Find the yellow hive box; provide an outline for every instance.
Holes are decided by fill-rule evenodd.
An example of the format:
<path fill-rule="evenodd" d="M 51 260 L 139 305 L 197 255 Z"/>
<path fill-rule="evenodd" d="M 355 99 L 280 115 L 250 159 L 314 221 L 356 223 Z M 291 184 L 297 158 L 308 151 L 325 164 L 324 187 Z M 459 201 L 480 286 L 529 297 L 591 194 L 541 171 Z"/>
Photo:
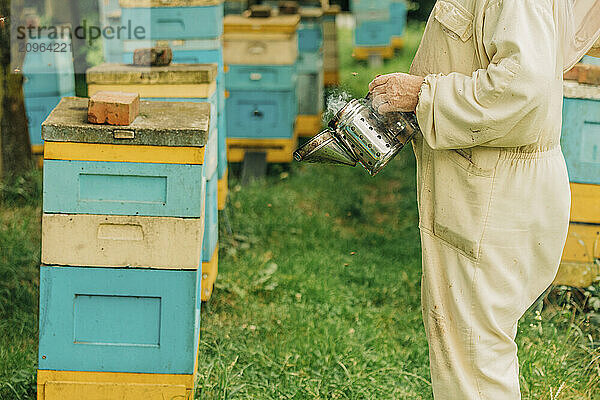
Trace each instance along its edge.
<path fill-rule="evenodd" d="M 111 399 L 128 400 L 160 400 L 171 399 L 192 400 L 194 396 L 194 375 L 145 374 L 127 373 L 91 372 L 57 371 L 39 370 L 37 380 L 37 400 L 107 400 Z"/>
<path fill-rule="evenodd" d="M 216 248 L 212 256 L 210 261 L 202 263 L 202 270 L 201 293 L 201 301 L 208 301 L 212 294 L 217 277 L 218 273 L 218 251 L 219 247 L 217 243 Z"/>
<path fill-rule="evenodd" d="M 405 45 L 404 39 L 403 37 L 395 36 L 391 38 L 391 45 L 393 49 L 400 49 L 404 48 L 404 43 Z"/>
<path fill-rule="evenodd" d="M 566 243 L 563 253 L 561 264 L 556 278 L 553 284 L 580 287 L 586 287 L 592 284 L 600 274 L 600 265 L 598 261 L 600 258 L 600 224 L 589 224 L 572 222 L 570 225 Z"/>
<path fill-rule="evenodd" d="M 368 60 L 370 56 L 379 56 L 385 59 L 391 59 L 394 54 L 394 49 L 390 46 L 385 46 L 383 47 L 355 47 L 352 54 L 355 59 L 360 60 Z"/>
<path fill-rule="evenodd" d="M 572 222 L 570 225 L 566 243 L 563 253 L 562 262 L 578 262 L 591 263 L 600 258 L 600 224 L 594 224 L 576 223 Z"/>
<path fill-rule="evenodd" d="M 571 221 L 587 223 L 593 223 L 600 224 L 600 185 L 586 184 L 571 183 L 571 193 L 572 197 L 571 212 Z"/>
<path fill-rule="evenodd" d="M 340 81 L 339 76 L 339 72 L 337 71 L 324 71 L 324 85 L 327 86 L 335 86 L 339 85 Z"/>
<path fill-rule="evenodd" d="M 225 209 L 226 205 L 227 198 L 228 192 L 228 170 L 226 170 L 222 178 L 218 180 L 218 210 L 222 211 L 223 210 Z"/>
<path fill-rule="evenodd" d="M 149 67 L 121 64 L 104 64 L 91 68 L 86 72 L 86 78 L 88 85 L 88 92 L 90 96 L 100 91 L 121 91 L 137 93 L 143 98 L 210 98 L 216 91 L 216 80 L 218 72 L 217 64 L 175 64 L 159 67 Z"/>
<path fill-rule="evenodd" d="M 563 285 L 575 287 L 587 287 L 593 284 L 593 283 L 600 274 L 600 265 L 596 263 L 585 263 L 563 262 L 560 266 L 558 273 L 554 281 L 554 285 Z"/>
<path fill-rule="evenodd" d="M 292 139 L 257 139 L 227 138 L 227 154 L 229 162 L 242 162 L 247 151 L 267 152 L 266 161 L 269 163 L 290 163 L 293 159 L 293 152 L 297 144 L 297 139 L 298 133 L 296 131 Z"/>
<path fill-rule="evenodd" d="M 292 34 L 296 32 L 300 21 L 300 15 L 288 15 L 274 16 L 266 18 L 251 18 L 239 15 L 227 15 L 224 19 L 224 34 L 233 33 L 283 33 Z"/>
<path fill-rule="evenodd" d="M 296 129 L 298 136 L 303 137 L 311 137 L 315 135 L 321 131 L 322 125 L 322 115 L 301 115 L 297 116 L 296 123 Z"/>
<path fill-rule="evenodd" d="M 205 147 L 179 147 L 157 146 L 147 146 L 100 144 L 65 142 L 46 142 L 44 150 L 44 159 L 63 160 L 92 161 L 123 162 L 137 162 L 171 164 L 183 164 L 200 165 L 204 164 Z"/>

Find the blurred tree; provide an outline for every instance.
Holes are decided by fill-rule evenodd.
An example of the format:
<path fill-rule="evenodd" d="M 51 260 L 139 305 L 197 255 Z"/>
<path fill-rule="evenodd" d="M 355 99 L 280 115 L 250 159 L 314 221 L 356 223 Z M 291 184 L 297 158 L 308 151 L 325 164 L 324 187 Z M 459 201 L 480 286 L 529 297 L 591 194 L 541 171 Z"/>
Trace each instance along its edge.
<path fill-rule="evenodd" d="M 427 20 L 436 1 L 437 0 L 412 0 L 411 2 L 415 5 L 408 15 L 408 20 L 428 21 Z"/>
<path fill-rule="evenodd" d="M 4 178 L 20 174 L 31 167 L 31 151 L 28 130 L 28 124 L 25 109 L 23 90 L 23 75 L 12 69 L 11 60 L 24 55 L 11 47 L 10 32 L 11 0 L 1 0 L 0 5 L 0 177 Z M 20 15 L 24 0 L 12 0 L 13 10 Z"/>

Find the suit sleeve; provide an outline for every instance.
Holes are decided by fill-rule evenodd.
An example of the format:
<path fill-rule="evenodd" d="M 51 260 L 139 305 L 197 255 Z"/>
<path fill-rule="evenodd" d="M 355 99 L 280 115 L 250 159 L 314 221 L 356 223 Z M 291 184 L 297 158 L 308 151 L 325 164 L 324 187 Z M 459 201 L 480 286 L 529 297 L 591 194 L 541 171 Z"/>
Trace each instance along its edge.
<path fill-rule="evenodd" d="M 430 147 L 437 149 L 457 149 L 477 146 L 518 147 L 536 142 L 550 107 L 551 88 L 556 80 L 556 59 L 555 30 L 553 17 L 547 5 L 540 5 L 537 0 L 497 0 L 486 9 L 482 37 L 485 50 L 490 63 L 486 69 L 477 70 L 470 76 L 458 73 L 427 76 L 421 89 L 416 114 L 425 139 Z"/>

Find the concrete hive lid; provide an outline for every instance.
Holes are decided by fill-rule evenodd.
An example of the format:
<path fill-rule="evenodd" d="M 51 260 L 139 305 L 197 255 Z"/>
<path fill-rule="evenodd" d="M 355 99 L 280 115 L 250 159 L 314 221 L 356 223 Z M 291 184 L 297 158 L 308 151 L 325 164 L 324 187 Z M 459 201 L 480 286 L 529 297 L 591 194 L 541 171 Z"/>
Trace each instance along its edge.
<path fill-rule="evenodd" d="M 87 70 L 86 75 L 87 84 L 167 84 L 171 85 L 178 84 L 205 84 L 214 82 L 217 78 L 218 72 L 218 66 L 216 63 L 210 64 L 174 64 L 159 67 L 139 66 L 128 64 L 123 64 L 105 63 Z"/>
<path fill-rule="evenodd" d="M 299 15 L 279 15 L 266 18 L 251 18 L 239 15 L 227 15 L 224 19 L 224 33 L 231 33 L 252 32 L 256 33 L 260 32 L 283 33 L 295 33 L 301 19 Z"/>
<path fill-rule="evenodd" d="M 120 7 L 125 8 L 136 8 L 171 7 L 188 7 L 211 6 L 223 4 L 223 0 L 119 0 Z"/>
<path fill-rule="evenodd" d="M 117 126 L 92 124 L 87 122 L 88 108 L 88 98 L 64 97 L 42 125 L 42 136 L 45 141 L 109 144 L 138 145 L 185 147 L 204 147 L 208 140 L 210 117 L 210 103 L 141 101 L 139 114 L 132 124 L 125 126 Z"/>

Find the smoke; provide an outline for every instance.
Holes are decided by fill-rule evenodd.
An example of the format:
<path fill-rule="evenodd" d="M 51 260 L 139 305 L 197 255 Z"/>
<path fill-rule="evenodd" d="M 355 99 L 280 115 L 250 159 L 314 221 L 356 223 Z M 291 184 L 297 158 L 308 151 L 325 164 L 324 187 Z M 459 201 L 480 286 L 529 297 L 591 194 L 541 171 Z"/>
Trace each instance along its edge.
<path fill-rule="evenodd" d="M 344 107 L 349 101 L 353 99 L 352 95 L 340 88 L 337 88 L 332 90 L 326 99 L 326 105 L 325 110 L 323 114 L 323 121 L 326 125 L 331 119 L 333 119 L 340 109 Z"/>

